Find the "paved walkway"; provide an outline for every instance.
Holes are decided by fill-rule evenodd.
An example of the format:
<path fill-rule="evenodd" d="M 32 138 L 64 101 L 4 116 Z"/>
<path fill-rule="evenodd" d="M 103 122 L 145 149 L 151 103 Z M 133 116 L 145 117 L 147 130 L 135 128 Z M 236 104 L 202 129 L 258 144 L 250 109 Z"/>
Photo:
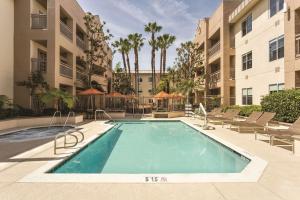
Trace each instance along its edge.
<path fill-rule="evenodd" d="M 10 162 L 10 167 L 1 170 L 1 162 L 0 165 L 0 200 L 17 200 L 15 199 L 30 200 L 34 199 L 43 200 L 55 200 L 76 199 L 81 200 L 94 199 L 117 200 L 121 199 L 132 200 L 154 200 L 164 200 L 168 199 L 189 200 L 212 200 L 216 199 L 239 200 L 281 200 L 298 200 L 300 196 L 300 157 L 293 156 L 290 151 L 276 147 L 272 147 L 268 144 L 264 142 L 254 140 L 254 136 L 250 134 L 239 134 L 217 126 L 216 130 L 210 132 L 215 135 L 256 155 L 268 161 L 268 165 L 258 183 L 212 183 L 190 184 L 128 184 L 64 183 L 20 183 L 18 181 L 28 174 L 47 163 L 49 159 L 55 159 L 53 156 L 53 144 L 49 143 L 35 150 L 33 155 L 24 155 L 22 162 L 11 164 Z M 101 122 L 92 122 L 91 124 L 85 125 L 87 138 L 100 131 L 103 125 Z M 188 119 L 194 124 L 199 123 L 199 120 Z"/>

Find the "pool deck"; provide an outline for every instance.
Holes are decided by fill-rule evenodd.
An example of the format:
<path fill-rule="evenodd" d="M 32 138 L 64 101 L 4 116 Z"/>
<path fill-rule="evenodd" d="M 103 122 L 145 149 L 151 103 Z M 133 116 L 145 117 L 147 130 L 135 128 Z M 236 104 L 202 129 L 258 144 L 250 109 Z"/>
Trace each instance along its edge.
<path fill-rule="evenodd" d="M 244 149 L 252 154 L 256 155 L 268 162 L 266 169 L 258 182 L 252 183 L 203 183 L 183 184 L 179 183 L 175 184 L 133 184 L 125 183 L 121 184 L 87 183 L 52 183 L 20 182 L 24 177 L 43 166 L 52 160 L 58 159 L 53 153 L 53 142 L 47 143 L 30 151 L 10 159 L 10 162 L 4 163 L 0 163 L 0 200 L 13 200 L 17 199 L 28 200 L 37 199 L 41 200 L 86 199 L 102 199 L 109 200 L 128 199 L 132 200 L 149 199 L 164 200 L 169 199 L 200 200 L 207 199 L 211 200 L 218 199 L 225 199 L 229 200 L 236 199 L 251 200 L 255 199 L 270 200 L 281 199 L 288 200 L 299 199 L 300 193 L 300 157 L 292 155 L 291 151 L 276 147 L 271 146 L 267 143 L 260 141 L 254 141 L 254 134 L 240 134 L 223 128 L 216 126 L 216 130 L 208 131 L 212 134 L 226 141 Z M 109 127 L 102 122 L 92 122 L 83 126 L 87 140 Z M 179 118 L 194 124 L 202 124 L 201 120 L 195 119 Z M 67 155 L 65 150 L 59 150 L 59 157 L 64 157 Z"/>

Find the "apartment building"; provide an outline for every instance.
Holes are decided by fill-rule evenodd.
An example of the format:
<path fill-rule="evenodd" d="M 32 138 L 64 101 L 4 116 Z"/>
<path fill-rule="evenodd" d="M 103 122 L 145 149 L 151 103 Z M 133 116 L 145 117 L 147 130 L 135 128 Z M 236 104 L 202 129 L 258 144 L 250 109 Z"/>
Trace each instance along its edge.
<path fill-rule="evenodd" d="M 139 73 L 138 84 L 139 82 L 139 96 L 144 97 L 153 97 L 152 88 L 152 81 L 153 83 L 152 75 L 152 71 L 150 70 L 140 70 Z M 135 73 L 132 73 L 131 79 L 133 88 L 137 88 L 134 86 L 136 85 L 135 80 Z M 159 72 L 156 71 L 156 86 L 158 85 L 160 81 L 160 77 Z"/>
<path fill-rule="evenodd" d="M 284 12 L 285 8 L 284 0 L 244 0 L 232 13 L 229 17 L 230 26 L 233 31 L 232 33 L 235 39 L 235 66 L 236 104 L 241 105 L 259 105 L 263 96 L 268 94 L 271 92 L 276 92 L 284 89 L 285 85 L 284 74 L 285 39 L 284 26 Z"/>
<path fill-rule="evenodd" d="M 285 48 L 285 87 L 289 89 L 292 88 L 300 88 L 300 1 L 296 0 L 285 0 L 286 4 L 285 23 L 284 31 L 285 37 L 285 45 L 289 48 Z"/>
<path fill-rule="evenodd" d="M 12 0 L 1 0 L 0 3 L 0 26 L 6 29 L 4 30 L 6 31 L 1 31 L 0 44 L 1 42 L 0 49 L 0 95 L 5 95 L 9 97 L 11 99 L 13 99 L 13 88 L 14 80 L 13 82 L 14 68 L 14 59 L 13 55 L 14 49 L 13 50 L 14 44 L 14 7 L 14 1 Z"/>
<path fill-rule="evenodd" d="M 14 95 L 15 103 L 25 107 L 30 107 L 32 104 L 32 100 L 29 95 L 29 91 L 23 87 L 18 86 L 16 82 L 26 80 L 28 76 L 32 71 L 41 70 L 47 82 L 51 88 L 59 88 L 69 92 L 75 96 L 78 90 L 82 90 L 87 77 L 83 72 L 86 67 L 83 61 L 85 56 L 84 51 L 86 49 L 87 41 L 85 31 L 85 27 L 83 18 L 85 13 L 76 0 L 23 0 L 14 2 Z M 93 76 L 93 80 L 101 86 L 105 92 L 107 92 L 112 74 L 112 52 L 108 45 L 105 51 L 106 57 L 94 66 L 98 72 Z"/>
<path fill-rule="evenodd" d="M 201 91 L 196 92 L 195 97 L 198 103 L 203 96 L 209 101 L 209 99 L 217 99 L 221 105 L 231 105 L 235 104 L 235 74 L 234 76 L 235 59 L 234 38 L 231 37 L 231 31 L 228 20 L 231 13 L 239 4 L 242 0 L 223 0 L 220 5 L 213 14 L 209 18 L 205 18 L 199 21 L 199 22 L 194 42 L 197 43 L 204 52 L 206 81 L 205 82 L 205 91 L 201 92 Z"/>

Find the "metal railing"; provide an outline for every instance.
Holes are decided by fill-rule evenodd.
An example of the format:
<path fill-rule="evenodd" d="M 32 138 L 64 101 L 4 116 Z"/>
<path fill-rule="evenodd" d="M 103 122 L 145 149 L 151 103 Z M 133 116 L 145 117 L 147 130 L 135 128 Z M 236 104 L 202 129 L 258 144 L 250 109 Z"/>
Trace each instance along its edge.
<path fill-rule="evenodd" d="M 105 110 L 98 109 L 96 110 L 95 111 L 95 121 L 97 121 L 97 113 L 101 114 L 102 115 L 103 114 L 107 116 L 108 118 L 114 122 L 116 121 L 107 113 L 106 112 Z"/>
<path fill-rule="evenodd" d="M 85 138 L 84 137 L 84 133 L 77 128 L 74 128 L 58 134 L 55 136 L 54 143 L 54 154 L 57 154 L 57 149 L 68 148 L 74 147 L 79 143 L 83 142 Z M 63 146 L 59 147 L 57 144 L 57 139 L 64 137 L 64 141 Z M 72 143 L 68 143 L 67 141 L 67 137 L 71 137 L 76 141 Z M 81 138 L 80 141 L 76 133 L 79 133 Z"/>
<path fill-rule="evenodd" d="M 85 41 L 80 38 L 81 37 L 76 36 L 76 42 L 77 46 L 83 50 L 86 50 L 86 45 Z"/>
<path fill-rule="evenodd" d="M 66 64 L 62 63 L 60 63 L 60 75 L 65 77 L 73 79 L 73 68 L 70 66 Z"/>
<path fill-rule="evenodd" d="M 31 61 L 31 65 L 32 71 L 40 71 L 46 73 L 47 71 L 47 61 L 45 60 L 40 59 L 36 58 L 32 58 Z"/>
<path fill-rule="evenodd" d="M 53 115 L 49 125 L 48 128 L 52 127 L 54 124 L 54 122 L 57 116 L 59 116 L 59 123 L 62 123 L 62 113 L 60 111 L 56 111 Z"/>
<path fill-rule="evenodd" d="M 295 38 L 295 53 L 297 58 L 300 57 L 300 34 L 297 34 Z"/>
<path fill-rule="evenodd" d="M 217 83 L 220 82 L 220 71 L 216 71 L 218 72 L 215 72 L 209 75 L 209 87 L 216 87 Z"/>
<path fill-rule="evenodd" d="M 72 40 L 73 40 L 73 32 L 71 28 L 63 22 L 61 20 L 60 23 L 60 32 L 69 39 Z"/>
<path fill-rule="evenodd" d="M 31 14 L 31 28 L 34 29 L 47 29 L 47 14 Z"/>
<path fill-rule="evenodd" d="M 208 56 L 212 56 L 218 52 L 220 51 L 220 41 L 218 42 L 211 47 L 208 51 Z"/>
<path fill-rule="evenodd" d="M 86 81 L 88 79 L 87 75 L 77 70 L 76 75 L 76 80 L 82 82 Z"/>
<path fill-rule="evenodd" d="M 230 70 L 230 78 L 231 80 L 235 80 L 235 68 L 231 67 Z"/>

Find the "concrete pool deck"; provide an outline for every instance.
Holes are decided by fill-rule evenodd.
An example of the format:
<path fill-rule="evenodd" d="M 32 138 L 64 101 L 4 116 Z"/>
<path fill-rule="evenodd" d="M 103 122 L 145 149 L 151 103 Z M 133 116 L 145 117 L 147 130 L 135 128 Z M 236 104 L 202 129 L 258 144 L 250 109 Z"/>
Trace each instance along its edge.
<path fill-rule="evenodd" d="M 226 141 L 244 149 L 249 152 L 267 161 L 268 165 L 265 170 L 259 181 L 254 183 L 203 183 L 183 184 L 179 183 L 175 184 L 133 184 L 125 183 L 121 184 L 87 183 L 38 183 L 20 182 L 24 177 L 48 163 L 49 160 L 57 159 L 53 154 L 53 142 L 49 143 L 9 160 L 17 162 L 4 163 L 0 163 L 0 200 L 20 199 L 24 200 L 39 199 L 138 199 L 207 199 L 261 199 L 265 200 L 274 199 L 299 199 L 300 193 L 300 157 L 294 156 L 290 151 L 276 147 L 272 147 L 267 143 L 254 140 L 254 135 L 250 134 L 239 134 L 215 125 L 216 130 L 210 131 L 209 132 Z M 108 128 L 103 126 L 104 122 L 93 122 L 84 126 L 87 139 L 103 129 Z M 197 119 L 193 119 L 181 118 L 193 124 L 203 124 Z M 59 157 L 65 157 L 64 150 L 59 150 Z"/>

